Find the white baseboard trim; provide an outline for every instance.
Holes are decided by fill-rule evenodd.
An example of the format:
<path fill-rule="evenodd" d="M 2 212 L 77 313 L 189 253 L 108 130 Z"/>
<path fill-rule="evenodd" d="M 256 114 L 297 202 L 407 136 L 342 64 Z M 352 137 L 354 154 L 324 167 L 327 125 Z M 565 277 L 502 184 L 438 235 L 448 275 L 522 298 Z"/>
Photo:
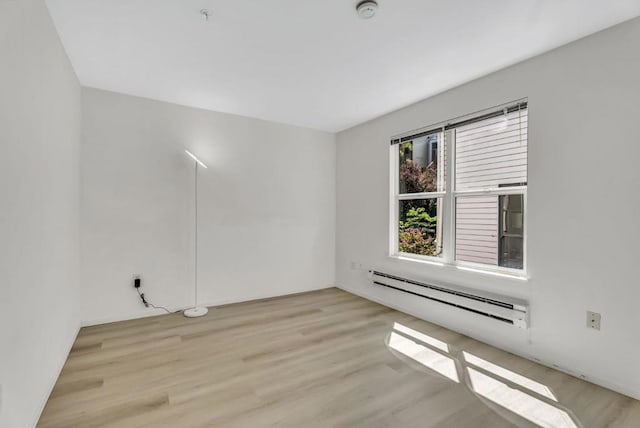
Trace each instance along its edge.
<path fill-rule="evenodd" d="M 278 297 L 315 291 L 334 287 L 334 285 L 328 285 L 324 286 L 305 289 L 297 289 L 287 290 L 275 293 L 258 293 L 247 297 L 223 299 L 205 302 L 199 302 L 199 306 L 213 307 L 264 299 Z M 143 312 L 138 312 L 134 314 L 130 314 L 104 318 L 99 319 L 82 321 L 81 326 L 86 327 L 110 323 L 157 316 L 167 314 L 162 310 L 150 308 Z M 193 305 L 167 307 L 170 311 L 175 312 L 184 310 L 193 307 Z"/>
<path fill-rule="evenodd" d="M 458 332 L 495 347 L 506 351 L 518 356 L 572 376 L 611 390 L 640 401 L 640 391 L 636 391 L 609 381 L 569 370 L 553 362 L 544 359 L 537 356 L 524 353 L 519 350 L 505 346 L 502 344 L 489 341 L 485 338 L 481 338 L 467 332 Z M 336 287 L 350 293 L 391 308 L 435 324 L 435 322 L 403 306 L 387 302 L 371 294 L 342 285 L 336 285 Z M 447 326 L 441 326 L 453 330 L 455 330 Z"/>
<path fill-rule="evenodd" d="M 205 304 L 205 306 L 220 306 L 238 303 L 248 302 L 258 300 L 280 297 L 288 296 L 297 294 L 301 294 L 331 288 L 335 288 L 335 285 L 326 285 L 324 286 L 311 288 L 302 290 L 298 289 L 294 290 L 287 290 L 283 292 L 275 293 L 262 293 L 250 296 L 251 297 L 236 299 L 238 298 L 225 299 Z"/>
<path fill-rule="evenodd" d="M 142 312 L 137 312 L 133 314 L 119 315 L 108 317 L 94 319 L 88 320 L 83 320 L 81 323 L 81 327 L 87 327 L 118 322 L 152 317 L 167 314 L 166 312 L 160 309 L 148 308 Z M 187 309 L 187 307 L 172 307 L 167 309 L 171 311 L 177 311 Z"/>
<path fill-rule="evenodd" d="M 62 356 L 59 361 L 58 366 L 57 375 L 51 380 L 46 393 L 42 399 L 38 409 L 37 409 L 32 426 L 32 427 L 36 427 L 38 423 L 46 405 L 51 394 L 55 386 L 77 337 L 81 327 L 78 323 L 76 329 L 72 333 L 69 338 L 67 342 L 66 351 Z"/>

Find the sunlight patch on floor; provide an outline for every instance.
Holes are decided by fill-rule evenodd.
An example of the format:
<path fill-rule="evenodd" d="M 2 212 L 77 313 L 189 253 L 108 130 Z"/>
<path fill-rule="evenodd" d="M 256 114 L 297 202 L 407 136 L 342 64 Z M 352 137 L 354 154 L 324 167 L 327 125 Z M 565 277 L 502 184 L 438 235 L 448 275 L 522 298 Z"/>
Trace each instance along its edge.
<path fill-rule="evenodd" d="M 388 343 L 389 347 L 452 381 L 459 383 L 462 375 L 457 368 L 462 367 L 466 372 L 466 386 L 479 396 L 543 428 L 578 428 L 572 415 L 557 404 L 558 400 L 549 387 L 541 383 L 486 360 L 466 351 L 453 352 L 448 344 L 429 335 L 395 322 Z"/>
<path fill-rule="evenodd" d="M 433 347 L 447 353 L 449 352 L 449 348 L 448 344 L 444 342 L 433 337 L 410 328 L 402 324 L 395 322 L 393 328 L 397 331 L 432 346 Z"/>
<path fill-rule="evenodd" d="M 459 384 L 459 379 L 455 362 L 451 357 L 448 357 L 425 346 L 415 342 L 399 334 L 392 332 L 390 336 L 388 346 L 428 368 Z"/>
<path fill-rule="evenodd" d="M 540 383 L 521 375 L 478 357 L 463 350 L 463 355 L 466 362 L 514 383 L 539 394 L 552 400 L 557 402 L 557 399 L 550 389 L 546 386 Z"/>
<path fill-rule="evenodd" d="M 567 412 L 548 403 L 517 389 L 509 387 L 508 385 L 500 381 L 482 373 L 468 366 L 467 370 L 471 383 L 473 391 L 489 400 L 522 417 L 541 427 L 548 428 L 577 428 L 577 426 Z"/>

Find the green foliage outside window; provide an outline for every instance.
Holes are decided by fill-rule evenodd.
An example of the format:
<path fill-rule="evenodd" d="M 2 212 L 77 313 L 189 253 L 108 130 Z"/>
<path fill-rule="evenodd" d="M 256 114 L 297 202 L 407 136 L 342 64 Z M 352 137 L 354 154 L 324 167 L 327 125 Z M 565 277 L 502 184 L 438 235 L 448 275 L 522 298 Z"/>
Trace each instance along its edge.
<path fill-rule="evenodd" d="M 399 221 L 399 251 L 406 253 L 431 256 L 438 256 L 440 252 L 440 247 L 436 241 L 437 211 L 437 199 L 421 199 L 401 201 Z M 406 193 L 432 192 L 437 190 L 437 163 L 433 162 L 425 166 L 421 166 L 412 160 L 411 143 L 405 143 L 400 146 L 400 168 L 401 192 Z"/>
<path fill-rule="evenodd" d="M 428 213 L 425 207 L 412 207 L 407 212 L 403 219 L 399 223 L 399 250 L 406 253 L 433 256 L 438 256 L 438 251 L 437 244 L 435 240 L 437 217 Z"/>

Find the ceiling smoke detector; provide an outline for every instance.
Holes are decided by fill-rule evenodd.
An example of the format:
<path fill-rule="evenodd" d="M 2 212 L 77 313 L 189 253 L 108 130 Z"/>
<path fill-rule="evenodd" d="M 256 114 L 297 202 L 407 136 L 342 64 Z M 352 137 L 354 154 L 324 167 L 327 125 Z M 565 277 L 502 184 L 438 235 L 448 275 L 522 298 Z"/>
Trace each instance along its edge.
<path fill-rule="evenodd" d="M 209 21 L 210 13 L 208 9 L 201 9 L 199 13 L 203 18 L 205 21 Z"/>
<path fill-rule="evenodd" d="M 369 19 L 375 16 L 376 12 L 378 8 L 378 5 L 376 1 L 368 0 L 364 0 L 359 3 L 356 7 L 357 12 L 361 19 Z"/>

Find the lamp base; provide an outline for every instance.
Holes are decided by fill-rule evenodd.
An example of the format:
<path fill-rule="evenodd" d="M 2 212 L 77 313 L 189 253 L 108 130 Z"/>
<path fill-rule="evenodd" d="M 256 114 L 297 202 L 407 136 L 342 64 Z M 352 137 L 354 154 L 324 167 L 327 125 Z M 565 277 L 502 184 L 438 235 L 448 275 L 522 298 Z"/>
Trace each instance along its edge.
<path fill-rule="evenodd" d="M 208 308 L 203 306 L 197 306 L 192 308 L 186 309 L 183 313 L 185 317 L 192 318 L 200 317 L 206 315 L 208 312 Z"/>

